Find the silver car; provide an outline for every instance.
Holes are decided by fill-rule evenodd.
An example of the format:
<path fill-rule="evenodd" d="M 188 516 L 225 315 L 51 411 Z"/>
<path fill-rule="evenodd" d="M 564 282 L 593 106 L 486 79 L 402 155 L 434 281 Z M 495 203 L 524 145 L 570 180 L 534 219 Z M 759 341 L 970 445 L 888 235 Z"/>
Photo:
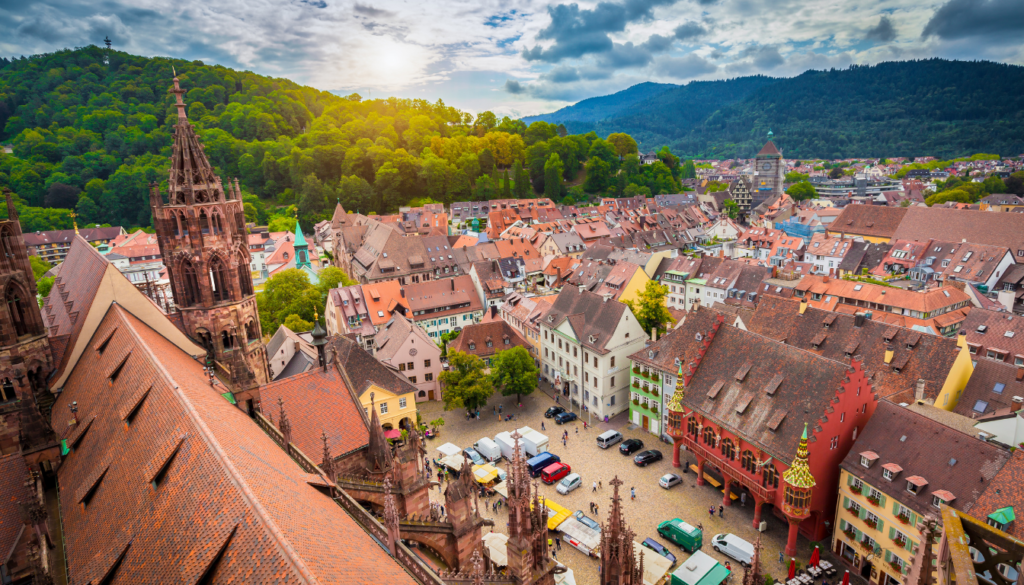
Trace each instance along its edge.
<path fill-rule="evenodd" d="M 577 473 L 572 473 L 561 480 L 556 488 L 557 493 L 565 495 L 578 488 L 582 483 L 581 476 Z"/>
<path fill-rule="evenodd" d="M 674 486 L 682 483 L 682 479 L 680 475 L 672 473 L 670 473 L 662 476 L 659 480 L 659 485 L 665 489 L 669 489 Z"/>

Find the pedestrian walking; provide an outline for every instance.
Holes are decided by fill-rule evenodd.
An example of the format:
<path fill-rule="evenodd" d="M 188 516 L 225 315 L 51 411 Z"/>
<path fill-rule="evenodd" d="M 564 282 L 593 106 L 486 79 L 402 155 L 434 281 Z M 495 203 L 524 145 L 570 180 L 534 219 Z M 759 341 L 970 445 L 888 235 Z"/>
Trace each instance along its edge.
<path fill-rule="evenodd" d="M 577 426 L 575 427 L 574 428 L 575 434 L 578 435 L 578 426 Z"/>
<path fill-rule="evenodd" d="M 599 515 L 599 508 L 595 503 L 594 510 L 595 516 Z"/>
<path fill-rule="evenodd" d="M 599 489 L 603 489 L 602 481 L 600 480 L 599 479 L 598 484 Z"/>
<path fill-rule="evenodd" d="M 715 513 L 715 509 L 713 505 L 709 507 L 709 514 L 711 518 L 714 518 Z"/>
<path fill-rule="evenodd" d="M 545 429 L 545 425 L 544 421 L 542 421 L 541 426 L 542 430 L 547 430 Z"/>
<path fill-rule="evenodd" d="M 741 492 L 740 496 L 741 506 L 745 507 L 746 496 L 746 492 Z"/>
<path fill-rule="evenodd" d="M 567 447 L 567 441 L 565 437 L 563 437 L 563 447 Z"/>
<path fill-rule="evenodd" d="M 595 480 L 592 485 L 592 493 L 597 491 L 597 483 Z"/>
<path fill-rule="evenodd" d="M 780 551 L 779 554 L 779 563 L 780 565 L 784 564 L 784 555 L 782 551 Z"/>
<path fill-rule="evenodd" d="M 498 408 L 498 412 L 501 413 L 502 413 L 503 409 L 503 405 L 499 405 Z"/>
<path fill-rule="evenodd" d="M 556 549 L 560 550 L 561 546 L 560 544 L 561 540 L 561 539 L 555 539 Z"/>
<path fill-rule="evenodd" d="M 635 500 L 636 498 L 635 488 L 633 487 L 630 488 L 631 494 L 631 500 Z"/>
<path fill-rule="evenodd" d="M 497 414 L 497 406 L 492 406 L 492 412 L 495 414 Z"/>
<path fill-rule="evenodd" d="M 724 506 L 722 505 L 720 505 L 718 509 L 720 519 L 721 518 L 723 518 L 724 510 Z"/>

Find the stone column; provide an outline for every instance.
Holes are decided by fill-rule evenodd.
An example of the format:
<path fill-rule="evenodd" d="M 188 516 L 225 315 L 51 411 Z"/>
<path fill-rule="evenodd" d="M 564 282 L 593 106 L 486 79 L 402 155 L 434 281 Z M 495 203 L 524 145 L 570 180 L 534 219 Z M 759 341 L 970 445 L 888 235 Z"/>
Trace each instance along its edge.
<path fill-rule="evenodd" d="M 677 468 L 681 467 L 680 456 L 680 451 L 682 443 L 682 438 L 678 437 L 673 437 L 674 441 L 673 448 L 673 456 L 672 465 Z"/>
<path fill-rule="evenodd" d="M 802 519 L 788 518 L 789 526 L 786 548 L 784 552 L 787 557 L 794 557 L 797 549 L 797 539 L 799 530 L 799 526 Z"/>
<path fill-rule="evenodd" d="M 725 474 L 723 469 L 723 500 L 722 505 L 726 507 L 730 507 L 732 503 L 730 495 L 731 491 L 731 485 L 733 482 L 732 478 Z"/>
<path fill-rule="evenodd" d="M 696 485 L 702 486 L 705 484 L 704 475 L 704 470 L 706 459 L 697 455 L 698 464 Z"/>
<path fill-rule="evenodd" d="M 761 519 L 762 507 L 765 501 L 755 496 L 754 495 L 755 506 L 753 520 L 753 527 L 758 530 Z"/>

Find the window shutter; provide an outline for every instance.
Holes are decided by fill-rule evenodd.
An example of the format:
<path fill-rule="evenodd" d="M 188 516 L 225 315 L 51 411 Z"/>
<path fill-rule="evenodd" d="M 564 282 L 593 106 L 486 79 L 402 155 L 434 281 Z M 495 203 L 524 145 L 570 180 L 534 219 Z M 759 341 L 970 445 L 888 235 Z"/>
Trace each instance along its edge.
<path fill-rule="evenodd" d="M 855 530 L 855 536 L 857 541 L 860 541 L 863 535 L 863 533 L 857 529 L 855 527 L 854 532 Z"/>
<path fill-rule="evenodd" d="M 908 538 L 905 544 L 905 548 L 909 551 L 913 551 L 913 549 L 914 543 Z"/>
<path fill-rule="evenodd" d="M 892 553 L 888 550 L 886 550 L 885 553 L 885 561 L 887 562 L 891 562 Z"/>
<path fill-rule="evenodd" d="M 871 489 L 866 483 L 862 483 L 862 486 L 861 493 L 866 496 L 870 494 Z"/>
<path fill-rule="evenodd" d="M 849 508 L 850 504 L 850 500 L 849 498 L 844 496 L 843 499 L 843 507 L 847 509 Z"/>
<path fill-rule="evenodd" d="M 884 509 L 884 508 L 886 504 L 886 497 L 884 494 L 880 494 L 880 498 L 879 505 L 880 508 Z"/>
<path fill-rule="evenodd" d="M 884 521 L 880 518 L 879 517 L 877 525 L 877 529 L 881 532 L 883 531 L 884 527 Z"/>
<path fill-rule="evenodd" d="M 917 526 L 918 515 L 912 512 L 910 514 L 910 526 L 916 528 Z"/>
<path fill-rule="evenodd" d="M 895 501 L 893 503 L 893 514 L 898 516 L 899 512 L 899 502 Z"/>
<path fill-rule="evenodd" d="M 852 474 L 848 474 L 848 485 L 851 486 L 855 485 L 855 481 L 856 479 L 854 475 Z"/>
<path fill-rule="evenodd" d="M 860 519 L 866 519 L 867 515 L 867 510 L 866 508 L 862 506 L 859 511 L 858 515 Z"/>

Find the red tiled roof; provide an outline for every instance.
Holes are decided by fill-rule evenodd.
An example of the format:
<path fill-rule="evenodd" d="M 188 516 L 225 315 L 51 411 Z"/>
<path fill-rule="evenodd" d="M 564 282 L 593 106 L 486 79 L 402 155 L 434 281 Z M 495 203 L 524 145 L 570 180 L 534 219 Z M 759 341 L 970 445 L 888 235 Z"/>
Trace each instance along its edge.
<path fill-rule="evenodd" d="M 1024 511 L 1024 450 L 1018 449 L 1011 454 L 1010 459 L 998 472 L 994 478 L 988 483 L 987 487 L 971 511 L 971 515 L 983 520 L 990 514 L 1001 508 L 1012 506 L 1018 515 Z M 1018 539 L 1024 539 L 1024 522 L 1017 520 L 1002 529 Z"/>
<path fill-rule="evenodd" d="M 54 409 L 54 424 L 63 432 L 68 403 L 77 401 L 80 417 L 96 416 L 91 428 L 58 470 L 67 561 L 75 584 L 97 580 L 116 567 L 111 583 L 195 582 L 210 569 L 213 583 L 267 582 L 292 583 L 415 583 L 388 554 L 329 497 L 306 483 L 309 476 L 248 417 L 220 396 L 221 387 L 211 388 L 200 363 L 116 304 L 112 305 L 97 329 L 96 339 L 116 329 L 102 354 L 90 346 L 69 377 Z M 168 442 L 184 435 L 181 445 L 167 458 L 157 486 L 147 480 L 142 471 Z M 118 414 L 120 405 L 134 396 L 139 386 L 152 388 L 128 425 Z M 107 467 L 84 505 L 71 500 L 102 469 Z M 128 359 L 114 382 L 107 375 L 126 355 Z"/>
<path fill-rule="evenodd" d="M 12 551 L 23 528 L 24 524 L 19 503 L 29 504 L 32 499 L 32 493 L 27 484 L 29 473 L 28 467 L 20 452 L 0 457 L 0 556 L 1 561 Z"/>
<path fill-rule="evenodd" d="M 322 449 L 321 432 L 326 432 L 332 455 L 337 457 L 369 444 L 369 433 L 359 404 L 337 371 L 334 363 L 325 371 L 318 367 L 305 372 L 270 384 L 261 388 L 261 399 L 264 410 L 277 416 L 279 399 L 283 400 L 284 408 L 292 427 L 292 442 L 308 456 L 318 462 Z"/>
<path fill-rule="evenodd" d="M 68 335 L 68 341 L 64 347 L 73 347 L 77 341 L 92 303 L 109 262 L 82 238 L 75 238 L 62 265 L 49 296 L 44 304 L 43 317 L 50 337 Z M 58 367 L 58 378 L 62 371 L 70 354 L 64 351 L 62 360 Z"/>

